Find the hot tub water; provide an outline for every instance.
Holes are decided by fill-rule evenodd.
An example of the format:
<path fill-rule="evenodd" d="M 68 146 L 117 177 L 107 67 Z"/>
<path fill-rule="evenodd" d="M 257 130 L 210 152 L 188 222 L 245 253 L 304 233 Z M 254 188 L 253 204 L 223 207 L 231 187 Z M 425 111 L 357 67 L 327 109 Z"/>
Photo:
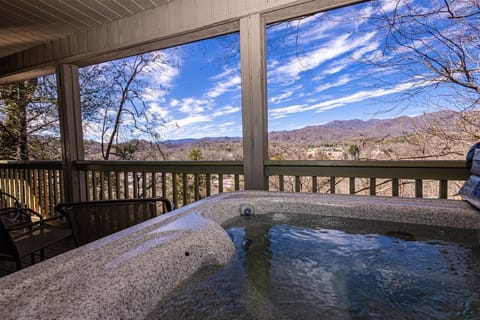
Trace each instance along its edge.
<path fill-rule="evenodd" d="M 155 319 L 474 319 L 480 318 L 480 253 L 478 231 L 394 223 L 366 220 L 325 217 L 303 214 L 266 214 L 257 216 L 235 218 L 226 225 L 226 229 L 237 249 L 236 255 L 228 266 L 218 269 L 207 269 L 202 271 L 162 302 L 150 318 Z"/>

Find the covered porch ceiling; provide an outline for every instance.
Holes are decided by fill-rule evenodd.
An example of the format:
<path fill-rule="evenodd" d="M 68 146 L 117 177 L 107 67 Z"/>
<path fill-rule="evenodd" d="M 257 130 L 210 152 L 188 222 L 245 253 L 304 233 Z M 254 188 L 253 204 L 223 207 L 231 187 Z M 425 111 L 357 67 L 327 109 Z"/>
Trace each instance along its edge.
<path fill-rule="evenodd" d="M 38 46 L 49 41 L 54 41 L 79 31 L 125 18 L 168 3 L 171 0 L 37 0 L 33 1 L 29 0 L 0 0 L 0 58 Z"/>

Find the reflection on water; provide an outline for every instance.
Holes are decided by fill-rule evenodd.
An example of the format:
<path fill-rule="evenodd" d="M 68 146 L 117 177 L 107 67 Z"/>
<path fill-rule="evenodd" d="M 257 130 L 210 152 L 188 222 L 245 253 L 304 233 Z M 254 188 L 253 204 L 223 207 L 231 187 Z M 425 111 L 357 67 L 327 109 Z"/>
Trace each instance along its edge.
<path fill-rule="evenodd" d="M 288 215 L 272 214 L 234 220 L 226 229 L 237 249 L 237 254 L 229 266 L 213 270 L 203 270 L 195 278 L 176 292 L 159 307 L 152 319 L 480 319 L 480 250 L 478 246 L 478 234 L 472 231 L 436 228 L 347 219 L 314 217 L 310 215 Z"/>

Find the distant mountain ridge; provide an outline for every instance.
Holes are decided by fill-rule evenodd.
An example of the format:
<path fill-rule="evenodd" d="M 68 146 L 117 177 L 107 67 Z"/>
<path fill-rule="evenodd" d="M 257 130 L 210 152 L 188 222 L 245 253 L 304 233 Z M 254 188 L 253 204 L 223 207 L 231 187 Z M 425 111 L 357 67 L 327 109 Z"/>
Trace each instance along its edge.
<path fill-rule="evenodd" d="M 439 111 L 441 112 L 428 113 L 414 117 L 406 116 L 384 119 L 378 119 L 362 120 L 358 119 L 348 120 L 336 120 L 320 125 L 308 126 L 299 129 L 284 131 L 275 131 L 269 133 L 269 141 L 289 141 L 298 140 L 316 142 L 321 141 L 328 143 L 346 139 L 367 138 L 396 137 L 427 129 L 428 124 L 435 122 L 440 122 L 447 126 L 452 123 L 456 113 L 447 111 Z M 241 141 L 241 137 L 207 137 L 198 139 L 183 139 L 162 141 L 161 144 L 173 144 L 177 145 L 184 144 L 194 145 L 212 142 L 236 142 Z"/>

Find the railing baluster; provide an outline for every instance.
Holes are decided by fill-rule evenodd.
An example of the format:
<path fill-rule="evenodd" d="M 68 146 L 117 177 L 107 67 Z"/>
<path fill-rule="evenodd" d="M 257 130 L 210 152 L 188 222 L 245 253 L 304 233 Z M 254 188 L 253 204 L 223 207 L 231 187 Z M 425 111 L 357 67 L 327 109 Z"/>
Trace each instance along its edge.
<path fill-rule="evenodd" d="M 172 173 L 172 189 L 173 201 L 176 208 L 178 208 L 178 193 L 177 178 L 175 173 Z"/>
<path fill-rule="evenodd" d="M 199 192 L 199 175 L 200 174 L 196 173 L 194 175 L 194 197 L 195 201 L 198 201 L 200 197 Z"/>
<path fill-rule="evenodd" d="M 284 176 L 282 175 L 277 176 L 279 177 L 279 191 L 283 192 L 284 190 Z"/>
<path fill-rule="evenodd" d="M 317 183 L 317 178 L 316 176 L 312 176 L 312 193 L 317 193 L 318 185 L 317 186 L 318 181 Z"/>
<path fill-rule="evenodd" d="M 121 190 L 120 177 L 120 173 L 119 171 L 115 171 L 115 199 L 121 199 L 120 190 Z"/>
<path fill-rule="evenodd" d="M 148 197 L 147 180 L 147 174 L 146 172 L 142 172 L 142 189 L 143 198 L 147 198 Z"/>
<path fill-rule="evenodd" d="M 240 176 L 239 174 L 235 174 L 234 177 L 234 187 L 235 191 L 239 191 L 240 189 Z"/>
<path fill-rule="evenodd" d="M 223 174 L 219 174 L 218 177 L 219 184 L 218 191 L 219 193 L 223 193 Z"/>
<path fill-rule="evenodd" d="M 295 192 L 300 192 L 301 190 L 300 176 L 295 176 Z"/>
<path fill-rule="evenodd" d="M 376 178 L 370 178 L 370 194 L 371 196 L 375 196 L 376 194 Z"/>
<path fill-rule="evenodd" d="M 154 172 L 149 173 L 151 174 L 151 185 L 152 193 L 152 197 L 157 197 L 157 193 L 156 182 L 157 184 L 156 177 L 156 173 Z"/>
<path fill-rule="evenodd" d="M 399 179 L 397 178 L 393 178 L 392 181 L 392 196 L 397 197 L 399 196 Z"/>
<path fill-rule="evenodd" d="M 183 203 L 181 204 L 185 205 L 187 204 L 188 186 L 187 175 L 188 174 L 184 173 L 182 175 L 182 188 L 183 190 L 182 195 L 182 199 Z"/>
<path fill-rule="evenodd" d="M 111 172 L 107 172 L 107 183 L 108 199 L 113 199 L 113 193 L 112 186 L 113 188 L 112 174 Z"/>
<path fill-rule="evenodd" d="M 133 198 L 138 198 L 139 196 L 139 180 L 137 172 L 132 172 L 133 188 Z"/>
<path fill-rule="evenodd" d="M 443 199 L 447 199 L 448 197 L 448 180 L 440 180 L 439 183 L 439 198 Z"/>
<path fill-rule="evenodd" d="M 330 176 L 330 192 L 331 194 L 335 194 L 336 192 L 336 179 L 333 175 L 331 178 Z"/>
<path fill-rule="evenodd" d="M 206 197 L 211 196 L 211 175 L 212 174 L 208 173 L 206 175 Z"/>
<path fill-rule="evenodd" d="M 353 195 L 354 193 L 355 195 L 355 177 L 349 177 L 349 193 Z"/>
<path fill-rule="evenodd" d="M 162 172 L 162 197 L 166 198 L 167 196 L 167 178 L 166 178 L 167 176 L 165 172 Z"/>
<path fill-rule="evenodd" d="M 420 198 L 424 197 L 423 196 L 423 180 L 421 179 L 415 179 L 415 197 Z"/>
<path fill-rule="evenodd" d="M 124 171 L 123 173 L 124 179 L 124 199 L 128 199 L 130 198 L 129 183 L 129 173 L 128 171 Z"/>

